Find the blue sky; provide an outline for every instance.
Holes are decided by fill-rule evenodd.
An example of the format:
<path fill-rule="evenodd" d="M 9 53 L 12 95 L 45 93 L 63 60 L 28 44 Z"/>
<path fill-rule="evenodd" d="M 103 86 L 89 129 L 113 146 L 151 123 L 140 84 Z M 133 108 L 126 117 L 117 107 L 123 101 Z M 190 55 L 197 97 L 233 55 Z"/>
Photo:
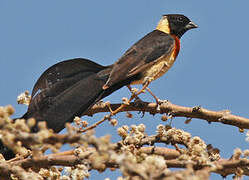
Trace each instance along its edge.
<path fill-rule="evenodd" d="M 0 78 L 0 105 L 12 104 L 16 110 L 16 116 L 22 115 L 26 110 L 25 105 L 17 105 L 16 98 L 20 93 L 26 90 L 31 91 L 35 82 L 42 72 L 52 65 L 60 61 L 77 57 L 83 57 L 91 59 L 103 65 L 111 64 L 115 61 L 134 43 L 146 34 L 154 29 L 162 14 L 175 13 L 180 13 L 184 14 L 194 21 L 200 27 L 186 33 L 181 39 L 181 51 L 173 68 L 165 75 L 150 85 L 151 90 L 161 99 L 169 99 L 172 103 L 187 106 L 194 106 L 198 105 L 213 110 L 220 110 L 229 109 L 235 114 L 248 117 L 249 111 L 249 103 L 248 99 L 249 85 L 248 81 L 249 73 L 249 35 L 248 11 L 249 1 L 241 1 L 237 2 L 224 0 L 216 1 L 171 1 L 159 0 L 155 1 L 143 0 L 133 0 L 119 1 L 115 0 L 103 1 L 79 1 L 53 0 L 33 1 L 1 0 L 0 5 Z M 177 118 L 173 120 L 173 126 L 189 131 L 193 136 L 199 136 L 209 144 L 221 149 L 221 153 L 223 157 L 229 158 L 236 147 L 243 149 L 248 148 L 248 144 L 245 140 L 245 133 L 239 133 L 238 129 L 230 126 L 213 123 L 211 125 L 204 121 L 194 120 L 188 125 L 184 124 L 184 118 Z M 146 115 L 143 119 L 134 112 L 134 120 L 126 119 L 123 113 L 118 115 L 119 125 L 126 124 L 130 125 L 142 123 L 146 124 L 148 134 L 154 133 L 157 124 L 162 123 L 159 116 Z M 96 129 L 96 135 L 113 134 L 113 141 L 120 139 L 115 134 L 116 128 L 106 123 Z M 106 98 L 112 102 L 121 102 L 121 98 L 130 95 L 126 87 Z M 117 177 L 118 173 L 100 174 L 93 172 L 91 179 L 96 179 L 106 177 Z M 104 115 L 100 114 L 90 118 L 82 117 L 94 123 Z M 141 95 L 142 100 L 153 101 L 149 94 Z M 211 179 L 221 179 L 221 177 L 214 175 Z"/>

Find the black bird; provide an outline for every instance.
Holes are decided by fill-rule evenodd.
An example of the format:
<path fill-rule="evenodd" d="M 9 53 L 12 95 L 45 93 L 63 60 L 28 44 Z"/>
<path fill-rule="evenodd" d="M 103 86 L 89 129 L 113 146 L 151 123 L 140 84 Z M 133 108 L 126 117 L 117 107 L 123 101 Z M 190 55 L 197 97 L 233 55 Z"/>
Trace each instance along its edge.
<path fill-rule="evenodd" d="M 145 36 L 126 51 L 124 55 L 116 62 L 112 65 L 108 66 L 103 66 L 89 60 L 80 58 L 63 61 L 52 66 L 45 71 L 36 82 L 32 91 L 32 97 L 27 112 L 21 118 L 25 119 L 34 118 L 38 121 L 46 121 L 48 127 L 59 133 L 64 128 L 65 122 L 72 122 L 75 116 L 80 116 L 90 108 L 98 101 L 124 86 L 132 84 L 144 84 L 149 79 L 150 81 L 158 78 L 168 71 L 172 66 L 180 50 L 180 39 L 183 34 L 190 29 L 198 27 L 184 15 L 176 14 L 163 15 L 163 16 L 155 30 Z M 0 143 L 0 150 L 6 159 L 13 158 L 13 154 Z M 38 130 L 36 126 L 31 130 L 35 133 Z"/>

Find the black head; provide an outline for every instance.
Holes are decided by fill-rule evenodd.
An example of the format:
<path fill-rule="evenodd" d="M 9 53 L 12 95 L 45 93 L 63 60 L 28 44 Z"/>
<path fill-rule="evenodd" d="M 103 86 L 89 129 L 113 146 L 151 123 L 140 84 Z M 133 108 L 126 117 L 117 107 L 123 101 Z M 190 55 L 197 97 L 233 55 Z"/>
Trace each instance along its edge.
<path fill-rule="evenodd" d="M 186 16 L 179 14 L 166 14 L 168 15 L 163 15 L 163 18 L 168 20 L 169 30 L 170 28 L 170 34 L 176 35 L 176 36 L 180 38 L 185 32 L 191 29 L 199 27 L 197 25 L 188 18 Z"/>

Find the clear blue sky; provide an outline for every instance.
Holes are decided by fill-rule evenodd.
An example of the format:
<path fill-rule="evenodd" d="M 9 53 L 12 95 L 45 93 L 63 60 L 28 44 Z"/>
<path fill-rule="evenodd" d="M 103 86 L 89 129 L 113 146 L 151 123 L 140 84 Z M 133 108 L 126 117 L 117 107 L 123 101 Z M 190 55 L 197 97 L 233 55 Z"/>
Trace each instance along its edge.
<path fill-rule="evenodd" d="M 159 0 L 155 1 L 143 0 L 133 0 L 119 1 L 115 0 L 103 1 L 93 0 L 89 1 L 77 0 L 72 1 L 60 0 L 26 1 L 11 0 L 0 0 L 0 7 L 0 93 L 0 105 L 12 104 L 16 110 L 16 116 L 22 115 L 26 110 L 25 105 L 17 105 L 16 98 L 20 93 L 26 90 L 32 90 L 33 85 L 42 72 L 50 66 L 60 61 L 77 57 L 89 58 L 101 64 L 106 65 L 113 63 L 134 43 L 146 34 L 154 29 L 162 14 L 175 13 L 183 13 L 199 25 L 198 29 L 191 30 L 182 37 L 181 50 L 174 67 L 165 75 L 152 83 L 150 87 L 155 94 L 162 99 L 169 99 L 172 103 L 187 106 L 194 106 L 198 105 L 213 110 L 230 109 L 234 114 L 249 117 L 249 103 L 248 99 L 249 85 L 248 81 L 249 73 L 249 20 L 249 1 L 229 1 L 225 0 L 215 1 L 171 1 Z M 183 124 L 185 118 L 176 118 L 173 122 L 173 126 L 189 131 L 193 136 L 199 136 L 209 144 L 221 149 L 221 153 L 223 157 L 229 158 L 236 147 L 244 149 L 249 148 L 245 140 L 245 133 L 239 133 L 238 129 L 230 126 L 213 123 L 211 125 L 204 121 L 194 120 L 188 125 Z M 129 120 L 122 114 L 118 115 L 119 124 L 137 124 L 142 123 L 146 124 L 148 134 L 154 133 L 157 124 L 162 123 L 159 116 L 146 115 L 143 119 L 134 112 L 134 120 Z M 113 141 L 120 139 L 115 134 L 116 128 L 106 123 L 96 129 L 98 135 L 113 134 Z M 112 102 L 121 102 L 121 97 L 130 95 L 126 87 L 106 98 Z M 106 177 L 117 177 L 118 173 L 108 173 L 99 175 L 95 171 L 90 179 L 96 179 Z M 90 122 L 97 121 L 103 114 L 88 118 Z M 142 100 L 153 101 L 150 95 L 144 94 Z M 221 177 L 214 175 L 211 179 L 221 179 Z"/>

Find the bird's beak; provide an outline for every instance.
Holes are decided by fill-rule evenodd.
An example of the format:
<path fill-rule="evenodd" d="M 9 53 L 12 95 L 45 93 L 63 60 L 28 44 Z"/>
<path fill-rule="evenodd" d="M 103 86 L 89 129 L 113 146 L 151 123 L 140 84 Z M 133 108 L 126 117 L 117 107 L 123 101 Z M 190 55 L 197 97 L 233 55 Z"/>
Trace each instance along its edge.
<path fill-rule="evenodd" d="M 189 29 L 198 28 L 198 26 L 193 22 L 191 21 L 184 27 L 189 30 Z"/>

